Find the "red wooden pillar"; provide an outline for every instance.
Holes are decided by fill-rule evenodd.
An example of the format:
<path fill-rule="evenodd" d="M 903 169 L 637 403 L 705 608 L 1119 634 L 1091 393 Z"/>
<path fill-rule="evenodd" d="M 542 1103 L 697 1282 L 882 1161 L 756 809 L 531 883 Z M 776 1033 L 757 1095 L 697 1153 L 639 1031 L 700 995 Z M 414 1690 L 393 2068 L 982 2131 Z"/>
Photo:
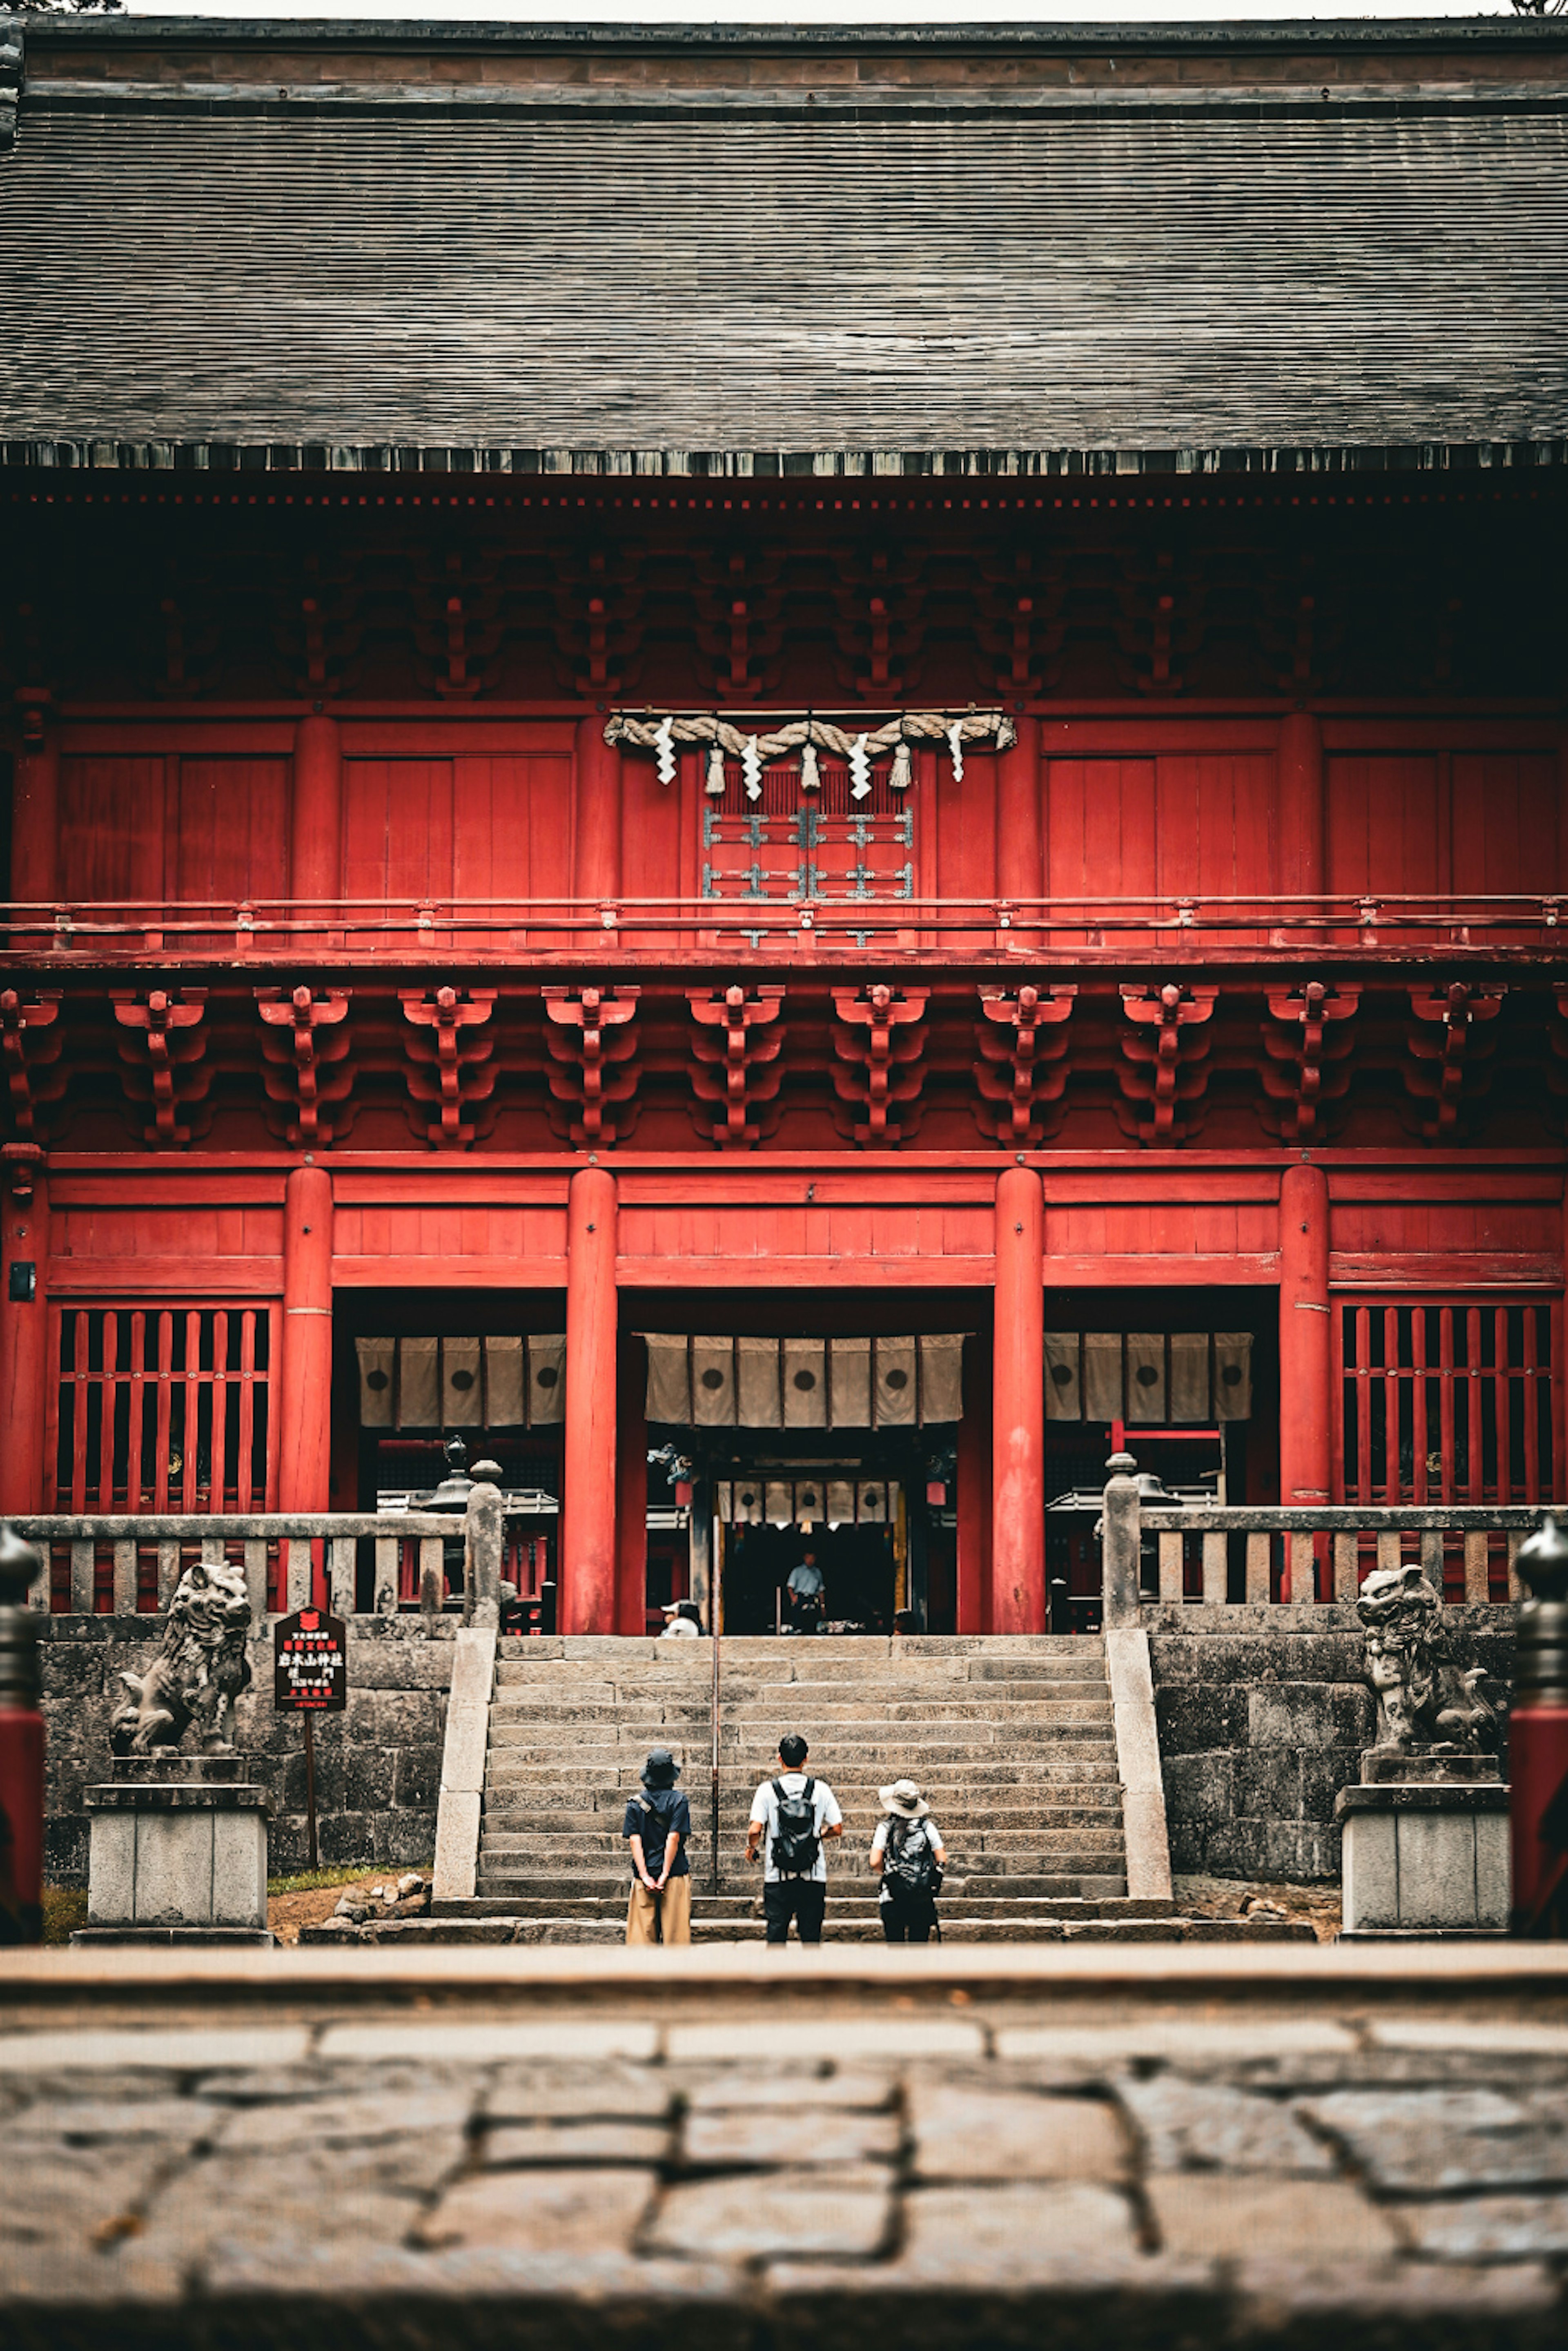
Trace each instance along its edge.
<path fill-rule="evenodd" d="M 341 813 L 342 784 L 340 732 L 336 720 L 319 714 L 301 718 L 296 730 L 289 841 L 289 893 L 291 899 L 316 905 L 335 901 L 341 895 Z"/>
<path fill-rule="evenodd" d="M 604 717 L 601 714 L 581 721 L 577 729 L 575 767 L 576 840 L 573 865 L 575 894 L 611 903 L 619 896 L 621 886 L 621 754 L 603 741 Z"/>
<path fill-rule="evenodd" d="M 1317 897 L 1327 889 L 1326 870 L 1324 767 L 1321 725 L 1313 714 L 1292 712 L 1281 722 L 1277 752 L 1277 804 L 1279 827 L 1280 891 Z"/>
<path fill-rule="evenodd" d="M 616 1629 L 621 1635 L 642 1635 L 646 1632 L 647 1501 L 646 1347 L 641 1339 L 629 1336 L 621 1342 L 616 1381 Z"/>
<path fill-rule="evenodd" d="M 562 1511 L 559 1578 L 559 1622 L 563 1633 L 612 1634 L 616 1626 L 616 1487 L 617 1186 L 612 1174 L 591 1165 L 572 1176 L 569 1196 L 567 1305 L 567 1377 Z"/>
<path fill-rule="evenodd" d="M 1322 1169 L 1309 1163 L 1288 1166 L 1281 1180 L 1280 1211 L 1281 1497 L 1285 1507 L 1307 1507 L 1329 1500 L 1332 1472 L 1332 1315 L 1329 1298 L 1329 1202 L 1327 1178 Z"/>
<path fill-rule="evenodd" d="M 1038 720 L 1021 716 L 1016 721 L 1018 740 L 1013 749 L 999 756 L 997 764 L 997 828 L 996 889 L 998 897 L 1019 902 L 1038 899 L 1043 893 L 1044 851 L 1041 778 Z"/>
<path fill-rule="evenodd" d="M 34 702 L 24 711 L 25 732 L 14 767 L 10 882 L 10 897 L 23 904 L 52 901 L 58 895 L 59 769 L 57 734 L 42 702 Z"/>
<path fill-rule="evenodd" d="M 963 1416 L 959 1424 L 956 1465 L 956 1633 L 980 1635 L 988 1630 L 989 1543 L 991 1511 L 991 1384 L 988 1351 L 983 1341 L 976 1336 L 964 1343 Z"/>
<path fill-rule="evenodd" d="M 7 1190 L 0 1205 L 0 1510 L 19 1515 L 32 1515 L 42 1510 L 45 1493 L 45 1439 L 48 1374 L 47 1274 L 48 1266 L 49 1215 L 47 1176 L 40 1167 L 33 1173 L 31 1198 L 18 1198 Z M 31 1298 L 12 1298 L 12 1268 L 16 1263 L 34 1267 Z"/>
<path fill-rule="evenodd" d="M 306 1165 L 290 1171 L 285 1192 L 283 1339 L 278 1386 L 278 1505 L 281 1510 L 324 1510 L 329 1507 L 333 1213 L 332 1185 L 327 1171 Z"/>
<path fill-rule="evenodd" d="M 999 1176 L 996 1199 L 992 1460 L 993 1478 L 989 1630 L 998 1634 L 1042 1632 L 1047 1623 L 1044 1510 L 1043 1279 L 1043 1193 L 1038 1174 L 1015 1166 Z"/>

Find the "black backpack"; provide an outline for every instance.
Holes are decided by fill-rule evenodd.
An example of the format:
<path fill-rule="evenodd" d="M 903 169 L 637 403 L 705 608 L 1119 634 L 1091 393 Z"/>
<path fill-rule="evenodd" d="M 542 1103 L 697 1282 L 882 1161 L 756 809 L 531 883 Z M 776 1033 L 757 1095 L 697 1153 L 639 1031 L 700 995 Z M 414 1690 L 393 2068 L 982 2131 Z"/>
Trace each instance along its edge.
<path fill-rule="evenodd" d="M 771 1783 L 777 1804 L 777 1823 L 771 1846 L 771 1860 L 780 1876 L 803 1876 L 812 1874 L 821 1851 L 814 1805 L 814 1781 L 808 1776 L 802 1792 L 790 1796 L 783 1791 L 781 1780 Z"/>
<path fill-rule="evenodd" d="M 883 1855 L 883 1875 L 898 1894 L 934 1895 L 940 1889 L 941 1875 L 929 1837 L 923 1823 L 895 1821 L 891 1824 Z"/>

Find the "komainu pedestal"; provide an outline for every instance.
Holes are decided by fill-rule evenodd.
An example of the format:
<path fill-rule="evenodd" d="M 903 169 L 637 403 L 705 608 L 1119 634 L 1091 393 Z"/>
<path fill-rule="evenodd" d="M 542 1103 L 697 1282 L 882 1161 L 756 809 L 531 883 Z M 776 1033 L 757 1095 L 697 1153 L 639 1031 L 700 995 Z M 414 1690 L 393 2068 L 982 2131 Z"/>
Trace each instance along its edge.
<path fill-rule="evenodd" d="M 134 1695 L 119 1708 L 110 1725 L 113 1755 L 109 1781 L 84 1792 L 90 1824 L 89 1924 L 73 1942 L 271 1943 L 267 1918 L 268 1794 L 233 1748 L 235 1706 L 252 1678 L 245 1647 L 252 1614 L 242 1572 L 222 1559 L 194 1562 L 185 1570 L 171 1603 L 158 1655 L 145 1674 L 120 1677 Z M 201 1752 L 183 1753 L 179 1743 L 189 1733 L 200 1741 Z"/>
<path fill-rule="evenodd" d="M 248 1777 L 246 1760 L 236 1755 L 183 1755 L 167 1751 L 114 1759 L 110 1781 L 84 1793 L 90 1823 L 89 1925 L 73 1941 L 272 1943 L 267 1921 L 268 1792 Z"/>
<path fill-rule="evenodd" d="M 1500 1728 L 1495 1711 L 1482 1691 L 1483 1671 L 1456 1658 L 1440 1594 L 1418 1566 L 1376 1570 L 1364 1583 L 1356 1606 L 1366 1632 L 1367 1675 L 1379 1700 L 1378 1744 L 1363 1755 L 1361 1782 L 1340 1791 L 1334 1814 L 1342 1828 L 1343 1935 L 1350 1939 L 1397 1935 L 1486 1937 L 1506 1931 L 1510 1905 L 1509 1792 L 1490 1748 Z"/>

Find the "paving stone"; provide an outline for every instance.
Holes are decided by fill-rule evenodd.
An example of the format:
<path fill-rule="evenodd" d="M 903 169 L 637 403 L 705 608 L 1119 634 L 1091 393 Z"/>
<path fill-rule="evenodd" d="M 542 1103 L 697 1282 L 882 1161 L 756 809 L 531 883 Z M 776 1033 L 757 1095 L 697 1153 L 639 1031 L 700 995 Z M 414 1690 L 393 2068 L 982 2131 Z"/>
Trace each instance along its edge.
<path fill-rule="evenodd" d="M 877 2110 L 889 2105 L 896 2080 L 894 2071 L 859 2067 L 808 2071 L 783 2065 L 758 2068 L 735 2064 L 712 2073 L 695 2074 L 691 2068 L 670 2067 L 666 2075 L 683 2088 L 691 2112 L 774 2106 Z"/>
<path fill-rule="evenodd" d="M 1448 2351 L 1500 2351 L 1504 2346 L 1547 2346 L 1559 2338 L 1560 2307 L 1556 2284 L 1543 2265 L 1521 2263 L 1511 2269 L 1468 2269 L 1420 2262 L 1366 2263 L 1347 2252 L 1344 2257 L 1243 2259 L 1233 2279 L 1239 2306 L 1231 2322 L 1231 2338 L 1249 2345 L 1302 2346 L 1334 2345 L 1338 2351 L 1403 2351 L 1416 2345 L 1440 2345 Z"/>
<path fill-rule="evenodd" d="M 658 2186 L 653 2170 L 586 2168 L 559 2174 L 525 2170 L 486 2170 L 463 2179 L 451 2187 L 418 2230 L 419 2241 L 436 2247 L 454 2244 L 549 2251 L 557 2256 L 606 2251 L 628 2254 Z M 699 2256 L 711 2254 L 716 2249 L 700 2244 L 693 2249 Z"/>
<path fill-rule="evenodd" d="M 1122 2078 L 1115 2092 L 1143 2134 L 1148 2165 L 1160 2171 L 1197 2168 L 1312 2176 L 1332 2174 L 1336 2167 L 1328 2150 L 1310 2135 L 1288 2105 L 1221 2085 L 1186 2081 L 1173 2074 L 1143 2081 Z"/>
<path fill-rule="evenodd" d="M 660 2252 L 733 2259 L 866 2257 L 882 2249 L 893 2220 L 890 2178 L 886 2172 L 869 2166 L 841 2169 L 779 2171 L 763 2180 L 751 2177 L 709 2179 L 670 2189 L 646 2237 L 650 2250 Z"/>
<path fill-rule="evenodd" d="M 904 2210 L 904 2249 L 893 2270 L 912 2282 L 1000 2288 L 1043 2282 L 1124 2275 L 1141 2262 L 1131 2207 L 1124 2196 L 1107 2187 L 1065 2180 L 1057 2182 L 1019 2182 L 992 2189 L 963 2188 L 919 2189 L 906 2198 Z"/>
<path fill-rule="evenodd" d="M 322 2099 L 245 2106 L 233 2114 L 224 2140 L 225 2153 L 273 2152 L 299 2146 L 351 2147 L 394 2141 L 404 2144 L 405 2158 L 421 2147 L 429 2148 L 431 2165 L 439 2166 L 430 2183 L 448 2170 L 461 2153 L 463 2130 L 477 2104 L 476 2089 L 447 2088 L 416 2091 L 377 2084 L 354 2093 Z"/>
<path fill-rule="evenodd" d="M 894 2115 L 810 2105 L 798 2111 L 774 2105 L 749 2111 L 743 2108 L 693 2113 L 685 2123 L 682 2149 L 685 2163 L 695 2166 L 759 2165 L 844 2165 L 876 2159 L 891 2159 L 898 2153 L 902 2126 Z"/>
<path fill-rule="evenodd" d="M 302 2147 L 286 2154 L 225 2155 L 185 2166 L 152 2197 L 143 2231 L 124 2240 L 117 2257 L 130 2285 L 143 2293 L 174 2290 L 236 2260 L 287 2259 L 288 2246 L 311 2241 L 390 2248 L 400 2244 L 418 2218 L 421 2205 L 409 2182 L 422 2185 L 429 2167 L 416 2144 L 382 2148 Z"/>
<path fill-rule="evenodd" d="M 578 2122 L 541 2120 L 520 2125 L 505 2125 L 487 2132 L 483 2141 L 482 2160 L 489 2168 L 547 2164 L 622 2163 L 645 2166 L 664 2163 L 669 2152 L 672 2130 L 666 2123 L 613 2118 Z"/>
<path fill-rule="evenodd" d="M 668 2075 L 645 2066 L 612 2062 L 605 2064 L 504 2064 L 497 2069 L 485 2095 L 484 2110 L 490 2122 L 521 2122 L 556 2117 L 582 2120 L 589 2117 L 658 2119 L 666 2115 L 673 2095 Z"/>
<path fill-rule="evenodd" d="M 1521 2101 L 1491 2088 L 1475 2088 L 1418 2091 L 1342 2091 L 1301 2103 L 1301 2115 L 1344 2144 L 1355 2161 L 1380 2189 L 1399 2192 L 1436 2193 L 1495 2187 L 1568 2188 L 1568 2130 L 1542 2117 Z"/>
<path fill-rule="evenodd" d="M 171 2156 L 183 2154 L 201 2142 L 218 2137 L 231 2121 L 230 2109 L 204 2101 L 165 2096 L 152 2099 L 91 2098 L 34 2100 L 16 2116 L 6 2133 L 8 2146 L 20 2148 L 40 2144 L 78 2147 L 107 2142 L 124 2146 L 152 2141 Z"/>
<path fill-rule="evenodd" d="M 974 2089 L 956 2084 L 914 2079 L 908 2086 L 908 2113 L 915 2144 L 915 2164 L 917 2176 L 926 2179 L 964 2180 L 1070 2179 L 1115 2182 L 1124 2176 L 1127 2147 L 1114 2109 L 1102 2100 L 1043 2096 L 1026 2091 Z"/>
<path fill-rule="evenodd" d="M 84 2257 L 95 2242 L 144 2202 L 172 2158 L 156 2143 L 143 2141 L 91 2147 L 33 2145 L 20 2150 L 6 2166 L 4 2189 L 0 2199 L 0 2281 L 7 2273 L 13 2248 L 52 2247 L 70 2263 Z"/>
<path fill-rule="evenodd" d="M 1455 2050 L 1473 2054 L 1534 2054 L 1568 2056 L 1568 2023 L 1544 2020 L 1493 2020 L 1459 2016 L 1428 2018 L 1418 2015 L 1371 2021 L 1368 2036 L 1374 2044 L 1387 2048 Z"/>
<path fill-rule="evenodd" d="M 1400 2207 L 1400 2223 L 1416 2251 L 1428 2258 L 1463 2262 L 1543 2259 L 1568 2255 L 1568 2194 L 1533 2196 L 1481 2196 L 1428 2203 L 1414 2203 Z"/>
<path fill-rule="evenodd" d="M 1154 2173 L 1145 2179 L 1145 2189 L 1164 2251 L 1179 2258 L 1233 2260 L 1273 2254 L 1301 2260 L 1371 2261 L 1397 2252 L 1400 2241 L 1391 2220 L 1347 2180 L 1295 2180 L 1216 2173 Z"/>

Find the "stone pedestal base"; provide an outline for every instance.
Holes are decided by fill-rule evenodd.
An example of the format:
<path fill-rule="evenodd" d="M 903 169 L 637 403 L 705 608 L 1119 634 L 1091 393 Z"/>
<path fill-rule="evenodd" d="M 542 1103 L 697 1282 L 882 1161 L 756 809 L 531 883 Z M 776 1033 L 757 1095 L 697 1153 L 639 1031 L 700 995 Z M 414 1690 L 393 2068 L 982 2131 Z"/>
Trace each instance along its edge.
<path fill-rule="evenodd" d="M 1510 1905 L 1509 1789 L 1475 1768 L 1481 1759 L 1462 1759 L 1471 1769 L 1462 1777 L 1451 1770 L 1434 1777 L 1416 1777 L 1421 1760 L 1411 1759 L 1409 1778 L 1383 1776 L 1396 1768 L 1396 1759 L 1378 1757 L 1376 1780 L 1342 1790 L 1335 1805 L 1343 1834 L 1343 1938 L 1458 1935 L 1469 1938 L 1506 1932 Z M 1495 1776 L 1496 1766 L 1487 1758 L 1483 1769 Z"/>
<path fill-rule="evenodd" d="M 152 1756 L 116 1759 L 110 1782 L 88 1791 L 84 1801 L 90 1818 L 89 1925 L 73 1941 L 271 1943 L 267 1923 L 268 1792 L 246 1778 L 245 1760 L 236 1757 Z"/>

